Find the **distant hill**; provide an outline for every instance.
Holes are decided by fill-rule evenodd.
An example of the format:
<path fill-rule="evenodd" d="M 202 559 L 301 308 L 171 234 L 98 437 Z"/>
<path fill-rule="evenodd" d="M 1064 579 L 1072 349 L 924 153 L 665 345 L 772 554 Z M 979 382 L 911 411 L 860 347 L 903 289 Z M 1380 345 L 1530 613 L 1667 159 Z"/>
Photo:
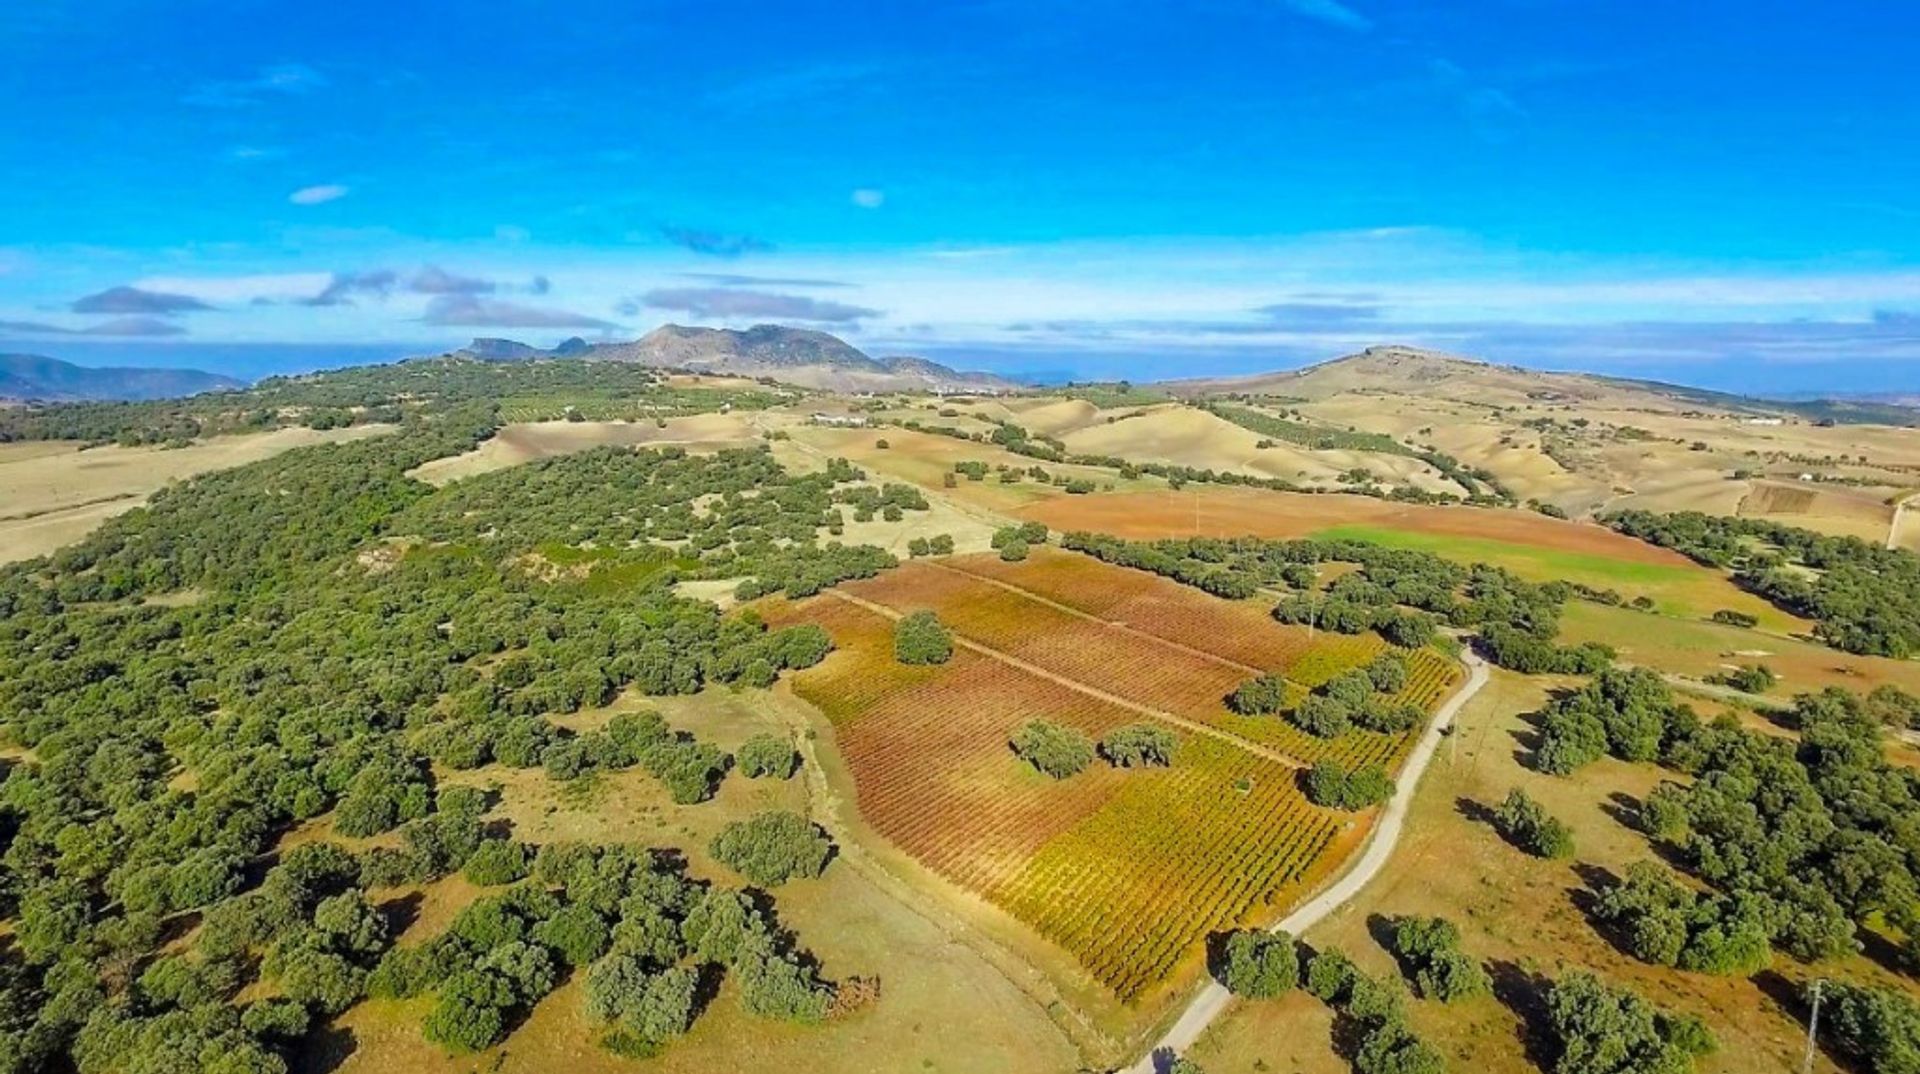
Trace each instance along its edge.
<path fill-rule="evenodd" d="M 1018 388 L 1014 383 L 986 373 L 962 372 L 917 356 L 875 358 L 827 332 L 762 324 L 743 330 L 678 326 L 669 324 L 628 343 L 590 343 L 573 338 L 548 351 L 510 340 L 477 339 L 458 354 L 483 360 L 506 361 L 536 358 L 581 358 L 629 362 L 651 367 L 751 377 L 769 377 L 798 386 L 840 391 L 1000 391 Z"/>
<path fill-rule="evenodd" d="M 230 377 L 189 369 L 84 367 L 45 356 L 22 354 L 0 354 L 0 400 L 45 402 L 106 401 L 135 401 L 170 398 L 245 387 L 243 382 Z"/>
<path fill-rule="evenodd" d="M 1920 410 L 1873 400 L 1781 400 L 1760 398 L 1654 381 L 1575 372 L 1552 372 L 1487 362 L 1414 347 L 1384 345 L 1296 370 L 1233 377 L 1172 381 L 1159 386 L 1173 394 L 1191 397 L 1244 393 L 1320 400 L 1345 393 L 1388 393 L 1493 405 L 1562 404 L 1611 405 L 1681 411 L 1703 408 L 1757 415 L 1791 413 L 1815 422 L 1920 425 Z"/>

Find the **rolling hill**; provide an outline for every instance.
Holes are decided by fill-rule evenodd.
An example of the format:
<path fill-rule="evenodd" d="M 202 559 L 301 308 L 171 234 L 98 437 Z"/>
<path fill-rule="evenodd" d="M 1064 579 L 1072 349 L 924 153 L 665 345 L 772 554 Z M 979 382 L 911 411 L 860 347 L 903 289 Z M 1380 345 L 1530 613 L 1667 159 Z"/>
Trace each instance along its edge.
<path fill-rule="evenodd" d="M 651 367 L 750 377 L 771 377 L 797 386 L 839 391 L 1005 391 L 1019 386 L 990 374 L 959 371 L 919 357 L 871 357 L 830 333 L 765 324 L 741 330 L 680 326 L 669 323 L 631 342 L 589 343 L 573 338 L 548 351 L 510 340 L 477 339 L 459 354 L 492 361 L 558 357 L 629 362 Z"/>
<path fill-rule="evenodd" d="M 85 367 L 45 356 L 25 354 L 0 354 L 0 400 L 44 402 L 123 401 L 162 399 L 244 387 L 243 382 L 230 377 L 188 369 L 105 367 L 97 368 Z"/>

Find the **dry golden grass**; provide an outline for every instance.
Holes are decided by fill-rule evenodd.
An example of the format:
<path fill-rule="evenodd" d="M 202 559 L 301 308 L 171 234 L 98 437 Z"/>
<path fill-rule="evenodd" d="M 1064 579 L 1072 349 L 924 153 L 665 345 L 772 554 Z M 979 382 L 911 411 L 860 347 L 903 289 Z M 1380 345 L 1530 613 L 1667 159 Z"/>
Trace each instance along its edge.
<path fill-rule="evenodd" d="M 1393 485 L 1408 485 L 1425 490 L 1460 492 L 1459 488 L 1421 461 L 1398 455 L 1343 450 L 1312 450 L 1284 442 L 1260 449 L 1263 437 L 1236 424 L 1192 407 L 1172 405 L 1146 409 L 1136 417 L 1089 425 L 1062 437 L 1070 451 L 1282 479 L 1319 486 L 1334 486 L 1337 475 L 1355 469 L 1362 469 Z"/>
<path fill-rule="evenodd" d="M 640 446 L 676 446 L 707 451 L 746 446 L 758 442 L 758 435 L 745 415 L 712 413 L 667 419 L 663 426 L 653 421 L 572 422 L 556 421 L 509 424 L 474 450 L 455 456 L 433 460 L 410 471 L 410 475 L 435 486 L 530 461 L 611 445 Z"/>
<path fill-rule="evenodd" d="M 0 445 L 0 563 L 28 559 L 77 541 L 108 519 L 138 506 L 166 484 L 202 473 L 244 465 L 299 447 L 358 439 L 390 432 L 393 426 L 368 425 L 323 431 L 297 427 L 267 432 L 210 438 L 179 448 L 105 446 L 82 450 L 77 442 L 40 442 Z"/>

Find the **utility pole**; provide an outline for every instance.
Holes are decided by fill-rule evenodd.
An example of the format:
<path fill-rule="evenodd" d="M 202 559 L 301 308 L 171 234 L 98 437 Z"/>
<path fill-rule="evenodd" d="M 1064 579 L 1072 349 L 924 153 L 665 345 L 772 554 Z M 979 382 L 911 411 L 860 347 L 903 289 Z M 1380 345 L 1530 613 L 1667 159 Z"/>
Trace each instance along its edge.
<path fill-rule="evenodd" d="M 1809 1020 L 1807 1042 L 1802 1067 L 1802 1074 L 1811 1074 L 1816 1046 L 1816 1039 L 1822 993 L 1825 982 L 1824 977 L 1814 980 L 1811 1003 L 1812 1007 Z"/>

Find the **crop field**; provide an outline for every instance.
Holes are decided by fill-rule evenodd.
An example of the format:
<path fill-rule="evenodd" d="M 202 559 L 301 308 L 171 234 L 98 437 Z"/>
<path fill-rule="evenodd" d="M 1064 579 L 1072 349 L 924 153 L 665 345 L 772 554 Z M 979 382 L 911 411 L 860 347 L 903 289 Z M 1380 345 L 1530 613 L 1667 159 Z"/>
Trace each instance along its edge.
<path fill-rule="evenodd" d="M 1430 552 L 1464 563 L 1483 563 L 1504 567 L 1531 581 L 1565 580 L 1617 591 L 1629 599 L 1645 595 L 1670 614 L 1704 618 L 1723 608 L 1754 614 L 1764 630 L 1780 633 L 1804 632 L 1811 625 L 1738 588 L 1720 572 L 1704 568 L 1679 555 L 1595 525 L 1562 521 L 1518 510 L 1410 505 L 1351 495 L 1298 494 L 1255 489 L 1188 489 L 1177 491 L 1076 498 L 1035 504 L 1019 514 L 1061 530 L 1083 529 L 1134 539 L 1198 536 L 1322 537 L 1355 539 Z"/>
<path fill-rule="evenodd" d="M 1331 740 L 1315 739 L 1280 718 L 1235 717 L 1224 708 L 1223 695 L 1255 671 L 1279 670 L 1323 680 L 1379 651 L 1379 639 L 1316 635 L 1275 623 L 1255 606 L 1224 601 L 1157 578 L 1061 552 L 1041 551 L 1023 565 L 982 556 L 918 563 L 801 602 L 767 601 L 762 610 L 772 622 L 814 621 L 832 633 L 837 650 L 824 664 L 796 676 L 793 689 L 830 719 L 864 818 L 884 838 L 939 875 L 983 897 L 1069 952 L 1092 976 L 1125 1001 L 1139 1000 L 1198 962 L 1207 934 L 1260 916 L 1324 875 L 1365 826 L 1308 803 L 1298 788 L 1298 767 L 1317 759 L 1396 764 L 1411 738 L 1355 731 Z M 1013 757 L 1006 740 L 1025 721 L 1043 717 L 1097 738 L 1115 727 L 1157 717 L 1176 732 L 1179 744 L 1169 769 L 1121 770 L 1099 763 L 1066 780 L 1049 780 Z M 908 667 L 892 658 L 893 616 L 926 607 L 937 611 L 961 644 L 943 667 Z M 1425 653 L 1404 696 L 1432 705 L 1453 681 L 1454 667 L 1439 654 Z"/>

